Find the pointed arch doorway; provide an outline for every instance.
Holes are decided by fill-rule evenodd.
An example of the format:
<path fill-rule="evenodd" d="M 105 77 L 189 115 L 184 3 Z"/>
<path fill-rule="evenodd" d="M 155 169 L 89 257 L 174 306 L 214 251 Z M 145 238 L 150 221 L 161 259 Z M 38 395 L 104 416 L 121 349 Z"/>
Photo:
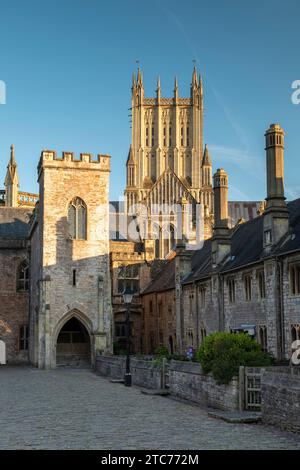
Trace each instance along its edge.
<path fill-rule="evenodd" d="M 87 368 L 91 367 L 91 345 L 90 336 L 86 328 L 80 320 L 74 316 L 73 316 L 63 325 L 57 337 L 56 354 L 56 365 L 59 367 L 76 367 Z"/>

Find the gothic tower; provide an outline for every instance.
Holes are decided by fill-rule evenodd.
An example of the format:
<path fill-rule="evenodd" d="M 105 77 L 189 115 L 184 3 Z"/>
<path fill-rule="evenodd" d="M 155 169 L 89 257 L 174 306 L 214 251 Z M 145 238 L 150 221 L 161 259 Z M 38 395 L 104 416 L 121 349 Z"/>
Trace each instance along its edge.
<path fill-rule="evenodd" d="M 137 75 L 133 74 L 132 85 L 132 140 L 127 161 L 127 183 L 125 191 L 126 204 L 128 213 L 135 212 L 133 205 L 141 203 L 146 204 L 148 209 L 154 205 L 169 204 L 179 204 L 183 197 L 194 207 L 198 202 L 207 206 L 208 213 L 212 213 L 212 189 L 211 162 L 207 147 L 203 154 L 203 88 L 201 76 L 197 76 L 196 67 L 193 71 L 189 98 L 183 98 L 179 96 L 178 83 L 175 77 L 174 89 L 172 98 L 165 98 L 161 96 L 161 87 L 160 78 L 157 79 L 156 96 L 151 98 L 146 98 L 144 94 L 143 77 L 139 68 Z M 159 243 L 166 248 L 160 249 L 160 258 L 171 246 L 167 244 Z"/>
<path fill-rule="evenodd" d="M 19 179 L 17 169 L 17 165 L 15 159 L 14 149 L 14 145 L 11 145 L 11 150 L 10 159 L 7 167 L 7 171 L 5 179 L 5 205 L 9 207 L 18 207 L 18 201 Z"/>
<path fill-rule="evenodd" d="M 190 92 L 190 98 L 179 98 L 178 85 L 176 78 L 172 98 L 161 98 L 161 91 L 160 78 L 157 79 L 156 98 L 145 98 L 142 74 L 139 68 L 137 76 L 133 75 L 132 86 L 132 142 L 130 148 L 130 157 L 127 161 L 127 184 L 125 192 L 128 207 L 140 201 L 146 196 L 162 174 L 168 169 L 172 170 L 180 179 L 196 200 L 200 202 L 201 198 L 202 178 L 201 172 L 203 155 L 203 89 L 201 77 L 197 77 L 196 69 L 194 67 Z"/>

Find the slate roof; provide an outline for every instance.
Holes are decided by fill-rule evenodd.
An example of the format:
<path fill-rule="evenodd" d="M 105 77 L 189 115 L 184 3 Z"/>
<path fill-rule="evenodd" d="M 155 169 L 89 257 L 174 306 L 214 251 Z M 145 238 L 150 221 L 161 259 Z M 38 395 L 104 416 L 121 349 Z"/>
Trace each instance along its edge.
<path fill-rule="evenodd" d="M 175 257 L 174 259 L 169 260 L 158 275 L 150 283 L 143 291 L 141 294 L 143 295 L 155 292 L 160 292 L 173 289 L 175 288 Z"/>
<path fill-rule="evenodd" d="M 11 240 L 15 240 L 26 239 L 28 235 L 29 231 L 29 218 L 33 210 L 29 208 L 18 208 L 4 207 L 0 207 L 0 239 Z"/>
<path fill-rule="evenodd" d="M 290 212 L 290 216 L 291 236 L 278 248 L 277 253 L 280 254 L 286 253 L 291 251 L 300 250 L 300 198 L 297 199 L 287 204 L 288 208 Z"/>
<path fill-rule="evenodd" d="M 256 263 L 270 255 L 265 253 L 263 249 L 263 215 L 262 215 L 239 225 L 234 229 L 232 229 L 231 244 L 231 255 L 221 268 L 219 268 L 219 272 L 223 273 L 246 266 L 250 264 Z M 282 255 L 289 252 L 300 250 L 300 198 L 288 203 L 287 206 L 290 213 L 290 232 L 281 244 L 274 248 L 271 255 Z M 207 239 L 204 243 L 203 247 L 192 255 L 191 270 L 182 281 L 183 285 L 208 277 L 214 270 L 211 257 L 211 239 Z M 169 263 L 162 271 L 160 275 L 155 278 L 145 290 L 144 293 L 167 290 L 175 287 L 175 264 L 173 259 L 173 266 Z"/>

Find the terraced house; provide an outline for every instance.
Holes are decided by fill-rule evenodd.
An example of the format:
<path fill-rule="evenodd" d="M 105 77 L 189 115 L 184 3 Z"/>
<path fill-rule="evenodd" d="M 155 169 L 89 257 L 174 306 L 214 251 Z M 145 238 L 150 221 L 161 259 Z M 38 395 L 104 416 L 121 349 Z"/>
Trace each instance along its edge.
<path fill-rule="evenodd" d="M 300 198 L 286 203 L 284 193 L 284 132 L 278 124 L 273 124 L 266 132 L 267 195 L 265 211 L 248 222 L 240 222 L 230 229 L 228 223 L 228 176 L 222 168 L 214 174 L 214 221 L 213 236 L 204 242 L 203 248 L 194 252 L 185 250 L 184 245 L 177 246 L 176 256 L 167 263 L 163 270 L 143 292 L 144 320 L 144 333 L 147 338 L 145 352 L 150 353 L 160 344 L 167 346 L 171 352 L 175 351 L 183 353 L 190 347 L 197 348 L 205 336 L 215 331 L 246 331 L 260 342 L 263 349 L 271 352 L 279 359 L 290 359 L 292 341 L 300 338 Z"/>

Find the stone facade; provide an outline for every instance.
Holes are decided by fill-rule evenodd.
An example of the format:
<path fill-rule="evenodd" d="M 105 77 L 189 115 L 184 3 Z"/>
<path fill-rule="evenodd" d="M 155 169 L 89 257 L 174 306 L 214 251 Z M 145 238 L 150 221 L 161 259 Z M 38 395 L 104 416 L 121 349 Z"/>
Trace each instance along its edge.
<path fill-rule="evenodd" d="M 6 348 L 6 363 L 28 362 L 28 335 L 29 315 L 28 268 L 28 245 L 26 239 L 28 232 L 28 222 L 30 214 L 30 210 L 8 207 L 3 207 L 0 213 L 0 300 L 1 305 L 0 314 L 0 340 L 4 341 Z"/>
<path fill-rule="evenodd" d="M 109 224 L 108 197 L 110 164 L 108 155 L 99 155 L 95 161 L 89 154 L 81 154 L 80 159 L 75 159 L 73 154 L 65 152 L 59 159 L 54 151 L 43 151 L 39 163 L 39 174 L 40 194 L 38 212 L 31 228 L 31 242 L 33 255 L 31 261 L 31 339 L 30 358 L 32 363 L 42 368 L 52 368 L 56 366 L 56 352 L 58 336 L 64 324 L 74 317 L 83 324 L 89 336 L 90 344 L 91 363 L 95 363 L 95 351 L 106 352 L 111 351 L 112 331 L 109 256 Z M 70 219 L 73 209 L 72 201 L 78 199 L 82 201 L 74 223 L 79 224 L 80 217 L 84 217 L 85 233 L 72 235 L 70 231 Z M 85 215 L 80 216 L 82 209 Z"/>
<path fill-rule="evenodd" d="M 272 125 L 266 134 L 267 148 L 268 171 L 272 173 L 276 167 L 277 175 L 268 175 L 268 190 L 266 210 L 247 222 L 242 221 L 230 229 L 228 222 L 226 180 L 223 170 L 218 170 L 214 176 L 215 222 L 213 237 L 205 241 L 202 249 L 188 252 L 183 245 L 177 245 L 175 263 L 173 261 L 173 282 L 165 286 L 164 279 L 171 266 L 164 267 L 161 273 L 143 292 L 144 317 L 154 324 L 159 321 L 156 311 L 150 312 L 149 305 L 159 295 L 161 304 L 167 305 L 173 297 L 173 302 L 169 309 L 175 313 L 171 323 L 176 324 L 176 351 L 184 354 L 189 347 L 198 348 L 205 336 L 216 331 L 246 331 L 260 343 L 263 350 L 267 350 L 280 360 L 288 360 L 291 355 L 293 341 L 300 339 L 300 228 L 299 223 L 300 199 L 285 204 L 283 189 L 283 132 L 279 125 Z M 161 335 L 160 345 L 169 346 L 165 336 Z M 276 195 L 277 179 L 281 179 L 278 200 Z M 286 232 L 281 234 L 283 223 L 287 227 Z M 273 150 L 278 145 L 281 151 Z M 154 352 L 148 347 L 147 353 Z M 220 182 L 225 191 L 220 190 Z M 270 134 L 273 138 L 270 145 Z M 146 335 L 151 334 L 148 328 Z"/>
<path fill-rule="evenodd" d="M 147 242 L 146 255 L 147 264 L 145 261 L 145 253 L 138 253 L 135 242 L 126 241 L 110 240 L 110 263 L 112 286 L 112 303 L 114 323 L 114 335 L 115 347 L 123 351 L 127 349 L 126 326 L 126 309 L 123 302 L 122 292 L 126 286 L 129 286 L 135 294 L 130 311 L 131 335 L 131 352 L 136 353 L 142 351 L 142 306 L 140 293 L 151 280 L 151 270 L 150 266 L 154 256 L 153 244 Z"/>
<path fill-rule="evenodd" d="M 267 368 L 262 375 L 262 420 L 264 423 L 278 426 L 286 430 L 300 433 L 300 377 L 299 370 L 286 367 Z"/>
<path fill-rule="evenodd" d="M 169 369 L 169 388 L 170 394 L 178 398 L 185 399 L 199 404 L 206 407 L 210 407 L 223 410 L 232 411 L 237 411 L 239 408 L 239 384 L 237 378 L 233 378 L 231 382 L 227 385 L 218 385 L 210 373 L 205 375 L 201 370 L 199 363 L 195 363 L 176 361 L 171 361 Z"/>

